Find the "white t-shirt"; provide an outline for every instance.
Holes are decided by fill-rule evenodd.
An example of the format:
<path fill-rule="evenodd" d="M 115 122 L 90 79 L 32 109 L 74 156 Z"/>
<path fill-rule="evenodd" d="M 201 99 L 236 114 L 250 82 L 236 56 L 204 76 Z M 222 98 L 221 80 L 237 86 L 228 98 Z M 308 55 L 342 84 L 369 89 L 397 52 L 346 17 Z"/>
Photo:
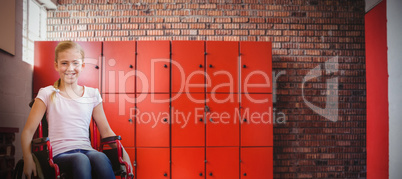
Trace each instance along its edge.
<path fill-rule="evenodd" d="M 40 89 L 38 93 L 37 98 L 43 101 L 47 108 L 46 115 L 48 123 L 49 132 L 48 132 L 53 151 L 53 157 L 61 153 L 76 149 L 93 150 L 89 138 L 89 127 L 92 116 L 93 109 L 102 102 L 102 99 L 98 89 L 87 87 L 84 86 L 84 93 L 82 97 L 75 99 L 70 99 L 63 97 L 58 91 L 52 101 L 51 96 L 55 89 L 53 86 L 49 86 Z"/>

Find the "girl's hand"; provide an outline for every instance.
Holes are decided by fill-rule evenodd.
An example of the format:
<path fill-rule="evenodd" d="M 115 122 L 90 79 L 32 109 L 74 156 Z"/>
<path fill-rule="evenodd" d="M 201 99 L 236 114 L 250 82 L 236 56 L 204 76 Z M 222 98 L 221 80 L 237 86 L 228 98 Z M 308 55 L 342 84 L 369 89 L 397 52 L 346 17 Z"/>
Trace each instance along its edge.
<path fill-rule="evenodd" d="M 32 156 L 30 157 L 28 157 L 24 158 L 24 166 L 23 170 L 24 174 L 26 177 L 27 178 L 31 178 L 31 175 L 33 172 L 34 176 L 37 176 L 36 169 L 36 165 L 34 161 L 33 160 Z"/>

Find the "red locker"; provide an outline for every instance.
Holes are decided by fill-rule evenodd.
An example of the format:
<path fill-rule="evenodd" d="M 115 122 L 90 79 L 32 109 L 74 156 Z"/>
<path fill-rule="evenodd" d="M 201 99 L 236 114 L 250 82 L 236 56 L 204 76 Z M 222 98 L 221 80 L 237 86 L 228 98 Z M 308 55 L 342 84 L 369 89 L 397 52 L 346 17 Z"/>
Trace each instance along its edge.
<path fill-rule="evenodd" d="M 172 106 L 171 110 L 172 120 L 172 132 L 171 136 L 172 140 L 172 146 L 205 146 L 205 120 L 204 111 L 205 99 L 204 94 L 188 93 L 184 93 L 177 96 L 177 99 L 172 99 Z"/>
<path fill-rule="evenodd" d="M 137 94 L 136 123 L 137 121 L 136 131 L 137 143 L 136 147 L 169 147 L 169 139 L 170 135 L 169 124 L 170 120 L 169 111 L 169 94 Z"/>
<path fill-rule="evenodd" d="M 136 76 L 137 78 L 136 83 L 137 83 L 136 87 L 137 93 L 169 93 L 170 73 L 170 41 L 137 41 L 137 72 Z"/>
<path fill-rule="evenodd" d="M 137 178 L 140 179 L 169 179 L 170 177 L 170 153 L 169 148 L 137 148 Z"/>
<path fill-rule="evenodd" d="M 242 94 L 241 97 L 241 146 L 273 146 L 273 109 L 272 94 Z"/>
<path fill-rule="evenodd" d="M 272 93 L 272 86 L 273 82 L 272 75 L 272 42 L 240 42 L 241 64 L 241 93 Z"/>
<path fill-rule="evenodd" d="M 59 79 L 59 74 L 55 70 L 54 64 L 55 56 L 54 50 L 58 43 L 57 41 L 41 41 L 39 42 L 35 42 L 34 72 L 33 75 L 33 93 L 37 93 L 40 88 L 48 86 L 53 85 L 55 81 Z M 79 85 L 84 85 L 89 87 L 100 88 L 100 74 L 101 60 L 102 42 L 76 42 L 81 45 L 85 52 L 85 60 L 84 58 L 85 67 L 81 73 L 79 79 L 78 78 Z"/>
<path fill-rule="evenodd" d="M 33 79 L 33 93 L 38 93 L 39 89 L 46 86 L 51 85 L 59 78 L 59 74 L 55 71 L 54 62 L 55 58 L 55 54 L 54 52 L 56 47 L 58 43 L 57 41 L 40 41 L 42 42 L 36 41 L 38 42 L 35 42 L 34 62 Z"/>
<path fill-rule="evenodd" d="M 135 132 L 134 130 L 135 110 L 134 106 L 135 94 L 103 94 L 103 105 L 106 116 L 110 126 L 114 132 L 118 135 L 122 136 L 122 141 L 123 146 L 128 147 L 134 147 L 135 141 L 134 136 Z"/>
<path fill-rule="evenodd" d="M 239 178 L 239 148 L 237 147 L 207 147 L 206 152 L 206 171 L 207 179 L 232 179 Z"/>
<path fill-rule="evenodd" d="M 172 165 L 171 163 L 172 171 L 172 179 L 201 179 L 205 178 L 205 150 L 202 146 L 202 148 L 172 148 Z"/>
<path fill-rule="evenodd" d="M 204 66 L 205 41 L 172 41 L 172 92 L 176 93 L 187 92 L 204 92 L 205 85 L 204 83 L 205 73 L 204 69 L 205 65 Z"/>
<path fill-rule="evenodd" d="M 206 88 L 207 92 L 213 92 L 211 93 L 220 92 L 233 93 L 237 93 L 239 88 L 238 84 L 239 66 L 239 42 L 207 41 L 206 44 L 206 70 L 207 74 L 206 83 Z"/>
<path fill-rule="evenodd" d="M 238 98 L 238 94 L 207 94 L 206 110 L 206 117 L 207 121 L 206 128 L 206 146 L 239 146 L 239 116 L 240 112 L 238 108 L 239 106 Z"/>
<path fill-rule="evenodd" d="M 112 41 L 108 41 L 103 44 L 104 65 L 103 80 L 104 80 L 103 87 L 103 93 L 135 93 L 135 71 L 136 45 L 135 41 L 118 41 L 120 42 Z"/>
<path fill-rule="evenodd" d="M 241 148 L 241 178 L 244 179 L 272 179 L 273 177 L 273 148 L 271 147 L 258 147 L 254 148 Z"/>

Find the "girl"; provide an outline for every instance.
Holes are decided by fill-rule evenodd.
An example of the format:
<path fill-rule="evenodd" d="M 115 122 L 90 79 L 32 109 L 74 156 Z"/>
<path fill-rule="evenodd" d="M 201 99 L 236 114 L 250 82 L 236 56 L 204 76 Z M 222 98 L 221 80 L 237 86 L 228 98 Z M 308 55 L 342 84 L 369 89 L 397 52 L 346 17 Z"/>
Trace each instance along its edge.
<path fill-rule="evenodd" d="M 27 121 L 22 133 L 22 144 L 24 164 L 24 173 L 29 179 L 32 173 L 36 176 L 36 167 L 31 154 L 31 142 L 34 134 L 45 112 L 47 116 L 49 132 L 49 137 L 53 150 L 53 154 L 54 162 L 59 165 L 62 171 L 73 174 L 73 178 L 82 179 L 90 179 L 92 174 L 97 175 L 93 178 L 115 178 L 110 160 L 104 154 L 93 149 L 91 146 L 89 138 L 89 125 L 92 116 L 95 121 L 102 138 L 111 136 L 115 136 L 108 123 L 103 110 L 102 100 L 98 90 L 93 88 L 78 85 L 78 78 L 85 66 L 84 59 L 84 51 L 76 42 L 66 41 L 58 44 L 55 50 L 55 61 L 54 66 L 60 77 L 52 86 L 48 86 L 40 89 L 33 105 Z M 132 168 L 129 156 L 123 148 L 123 158 Z"/>

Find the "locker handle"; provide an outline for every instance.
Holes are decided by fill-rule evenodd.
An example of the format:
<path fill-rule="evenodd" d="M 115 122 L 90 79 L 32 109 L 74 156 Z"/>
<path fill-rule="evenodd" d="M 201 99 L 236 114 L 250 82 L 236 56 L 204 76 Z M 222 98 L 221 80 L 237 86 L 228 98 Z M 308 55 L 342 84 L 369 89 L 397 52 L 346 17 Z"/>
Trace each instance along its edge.
<path fill-rule="evenodd" d="M 162 120 L 165 122 L 169 121 L 165 118 Z"/>
<path fill-rule="evenodd" d="M 242 175 L 247 176 L 247 174 L 245 173 Z"/>
<path fill-rule="evenodd" d="M 211 172 L 208 174 L 211 176 L 213 176 L 213 173 Z"/>
<path fill-rule="evenodd" d="M 212 118 L 210 118 L 210 122 L 214 122 Z"/>
<path fill-rule="evenodd" d="M 211 64 L 208 66 L 211 68 L 213 68 L 213 65 Z"/>
<path fill-rule="evenodd" d="M 246 68 L 248 66 L 244 65 L 243 64 L 243 68 Z"/>
<path fill-rule="evenodd" d="M 247 119 L 243 119 L 243 122 L 247 122 Z"/>
<path fill-rule="evenodd" d="M 203 119 L 201 118 L 198 120 L 201 122 L 203 122 Z"/>
<path fill-rule="evenodd" d="M 169 67 L 165 64 L 164 67 L 165 68 Z"/>
<path fill-rule="evenodd" d="M 132 119 L 128 119 L 129 122 L 133 122 L 133 120 Z"/>
<path fill-rule="evenodd" d="M 202 68 L 203 67 L 201 63 L 199 66 L 199 68 Z"/>
<path fill-rule="evenodd" d="M 200 173 L 199 176 L 203 176 L 203 173 Z"/>
<path fill-rule="evenodd" d="M 132 66 L 130 63 L 129 68 L 133 68 L 133 64 Z"/>
<path fill-rule="evenodd" d="M 163 176 L 166 176 L 164 177 L 168 176 L 167 173 L 164 173 Z"/>
<path fill-rule="evenodd" d="M 95 69 L 99 69 L 99 66 L 97 65 L 96 64 Z"/>

